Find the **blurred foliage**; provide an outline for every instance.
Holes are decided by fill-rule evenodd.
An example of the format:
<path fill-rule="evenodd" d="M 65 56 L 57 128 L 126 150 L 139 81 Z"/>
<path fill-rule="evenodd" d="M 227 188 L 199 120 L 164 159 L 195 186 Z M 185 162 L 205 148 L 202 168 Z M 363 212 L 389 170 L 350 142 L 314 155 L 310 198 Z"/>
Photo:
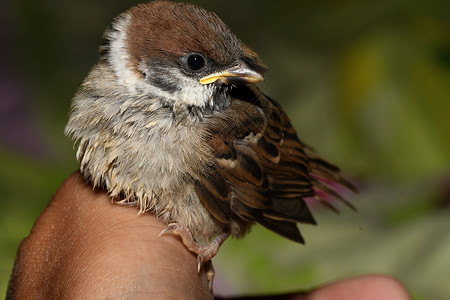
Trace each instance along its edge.
<path fill-rule="evenodd" d="M 217 289 L 225 294 L 271 292 L 310 288 L 341 277 L 374 272 L 391 274 L 405 283 L 416 299 L 446 299 L 450 293 L 450 238 L 448 231 L 450 224 L 450 18 L 450 2 L 446 1 L 256 1 L 191 1 L 217 13 L 239 37 L 259 53 L 271 70 L 261 87 L 284 106 L 302 139 L 313 146 L 322 155 L 341 166 L 347 175 L 361 186 L 361 194 L 353 198 L 359 211 L 356 215 L 344 208 L 339 216 L 315 206 L 319 227 L 301 226 L 307 241 L 307 246 L 296 245 L 258 227 L 245 239 L 227 241 L 214 261 L 218 272 Z M 62 135 L 72 95 L 97 58 L 97 50 L 104 27 L 120 12 L 137 3 L 133 1 L 84 0 L 80 1 L 33 0 L 19 1 L 7 0 L 0 4 L 1 45 L 0 54 L 0 189 L 0 294 L 4 294 L 17 247 L 64 178 L 77 168 L 71 141 Z"/>

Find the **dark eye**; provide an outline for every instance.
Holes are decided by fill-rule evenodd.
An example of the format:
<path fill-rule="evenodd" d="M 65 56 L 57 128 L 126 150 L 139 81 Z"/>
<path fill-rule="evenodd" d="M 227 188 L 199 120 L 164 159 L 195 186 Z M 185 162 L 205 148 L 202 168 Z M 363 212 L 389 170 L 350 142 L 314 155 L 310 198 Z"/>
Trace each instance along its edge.
<path fill-rule="evenodd" d="M 187 60 L 187 65 L 188 63 L 189 68 L 195 71 L 200 70 L 205 65 L 205 61 L 204 57 L 198 54 L 193 54 L 189 56 Z"/>

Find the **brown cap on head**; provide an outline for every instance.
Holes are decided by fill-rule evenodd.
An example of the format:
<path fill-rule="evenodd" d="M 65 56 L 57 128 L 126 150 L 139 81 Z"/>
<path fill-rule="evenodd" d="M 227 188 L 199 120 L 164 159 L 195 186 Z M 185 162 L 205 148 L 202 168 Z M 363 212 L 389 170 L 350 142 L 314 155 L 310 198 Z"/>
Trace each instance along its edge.
<path fill-rule="evenodd" d="M 189 4 L 160 1 L 156 1 L 135 6 L 127 12 L 131 15 L 130 23 L 127 29 L 128 45 L 128 52 L 131 59 L 139 61 L 146 58 L 172 59 L 181 57 L 190 52 L 200 53 L 212 60 L 219 65 L 228 65 L 243 55 L 241 43 L 237 38 L 216 14 L 207 11 L 199 7 Z"/>

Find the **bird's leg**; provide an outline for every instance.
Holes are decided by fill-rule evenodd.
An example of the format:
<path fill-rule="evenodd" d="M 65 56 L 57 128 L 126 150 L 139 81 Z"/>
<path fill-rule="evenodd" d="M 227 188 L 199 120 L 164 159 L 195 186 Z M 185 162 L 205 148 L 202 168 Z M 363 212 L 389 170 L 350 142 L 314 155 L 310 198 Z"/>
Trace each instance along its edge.
<path fill-rule="evenodd" d="M 189 251 L 193 252 L 197 254 L 198 272 L 200 272 L 201 266 L 202 264 L 210 261 L 217 253 L 221 244 L 222 244 L 229 235 L 228 233 L 222 233 L 217 236 L 213 241 L 206 245 L 200 245 L 195 241 L 189 228 L 180 225 L 176 223 L 170 223 L 160 234 L 160 236 L 170 232 L 177 235 L 181 237 L 183 243 Z M 211 263 L 207 270 L 208 281 L 209 279 L 211 282 L 214 275 L 214 271 Z"/>

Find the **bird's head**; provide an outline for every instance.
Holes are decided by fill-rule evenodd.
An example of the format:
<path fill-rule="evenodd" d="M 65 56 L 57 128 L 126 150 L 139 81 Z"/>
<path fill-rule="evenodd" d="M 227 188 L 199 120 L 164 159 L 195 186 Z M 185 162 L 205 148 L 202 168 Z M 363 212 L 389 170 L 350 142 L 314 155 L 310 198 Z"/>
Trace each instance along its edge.
<path fill-rule="evenodd" d="M 134 7 L 119 16 L 105 33 L 105 42 L 101 49 L 102 58 L 113 71 L 118 85 L 127 90 L 128 95 L 141 97 L 145 95 L 162 101 L 167 105 L 177 107 L 196 107 L 202 109 L 213 109 L 227 105 L 230 99 L 228 92 L 230 86 L 238 84 L 249 84 L 262 81 L 265 70 L 257 55 L 244 45 L 240 41 L 220 19 L 217 15 L 194 5 L 161 1 L 156 1 Z"/>

